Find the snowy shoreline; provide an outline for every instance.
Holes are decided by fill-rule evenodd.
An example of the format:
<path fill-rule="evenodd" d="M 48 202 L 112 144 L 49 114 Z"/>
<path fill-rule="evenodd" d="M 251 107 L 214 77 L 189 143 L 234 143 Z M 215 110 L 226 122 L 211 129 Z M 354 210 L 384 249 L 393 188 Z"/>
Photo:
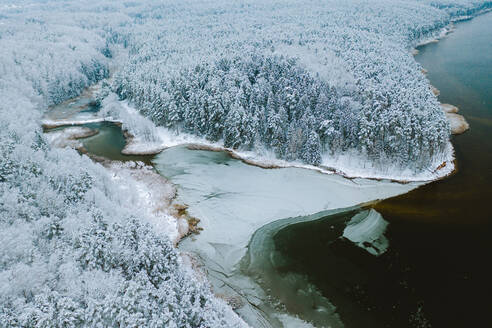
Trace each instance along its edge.
<path fill-rule="evenodd" d="M 200 229 L 197 225 L 200 220 L 189 215 L 187 211 L 188 206 L 176 202 L 177 198 L 177 187 L 170 181 L 157 172 L 153 167 L 140 162 L 124 162 L 101 159 L 99 162 L 107 169 L 111 172 L 112 179 L 134 193 L 135 194 L 142 209 L 147 213 L 147 217 L 150 218 L 149 222 L 157 231 L 169 237 L 176 248 L 182 239 L 194 233 L 199 233 Z"/>
<path fill-rule="evenodd" d="M 59 120 L 51 119 L 43 119 L 41 122 L 41 126 L 45 129 L 52 129 L 60 127 L 74 126 L 78 126 L 87 124 L 96 123 L 100 123 L 104 122 L 113 123 L 117 125 L 122 123 L 121 121 L 115 120 L 109 117 L 104 118 L 100 118 L 80 119 L 63 119 Z"/>
<path fill-rule="evenodd" d="M 450 130 L 452 135 L 458 135 L 462 134 L 467 131 L 470 127 L 464 116 L 456 113 L 460 110 L 456 106 L 449 104 L 445 104 L 441 103 L 440 106 L 443 111 L 450 126 Z M 432 43 L 436 43 L 449 34 L 455 30 L 455 26 L 451 23 L 449 28 L 444 28 L 440 34 L 438 38 L 425 41 L 418 44 L 412 51 L 412 55 L 416 55 L 420 52 L 416 48 Z M 430 84 L 431 91 L 437 98 L 440 94 L 440 90 L 434 86 Z M 422 72 L 425 76 L 427 73 L 427 69 L 423 68 Z M 482 14 L 492 11 L 490 10 L 486 10 L 478 14 Z M 448 165 L 444 161 L 443 164 Z M 437 167 L 441 168 L 442 163 L 441 165 Z M 450 172 L 451 175 L 454 172 Z"/>
<path fill-rule="evenodd" d="M 80 126 L 87 123 L 79 120 L 73 125 L 62 125 L 65 129 L 45 132 L 46 137 L 52 146 L 58 148 L 72 148 L 88 156 L 95 162 L 99 163 L 109 171 L 113 180 L 136 197 L 136 201 L 140 204 L 140 208 L 147 212 L 147 217 L 152 218 L 151 223 L 158 232 L 167 235 L 175 246 L 186 236 L 197 231 L 198 219 L 190 217 L 186 211 L 186 206 L 175 203 L 177 189 L 173 184 L 161 175 L 157 173 L 153 167 L 137 161 L 131 160 L 125 162 L 114 160 L 88 153 L 80 140 L 99 134 L 99 130 Z M 157 153 L 141 152 L 132 155 L 139 155 L 144 156 Z M 132 139 L 130 134 L 124 132 L 125 138 Z M 87 120 L 91 123 L 95 120 Z"/>
<path fill-rule="evenodd" d="M 438 32 L 436 36 L 428 38 L 424 38 L 423 40 L 418 41 L 411 51 L 411 54 L 415 56 L 420 52 L 417 48 L 433 43 L 438 43 L 440 40 L 456 30 L 456 26 L 453 24 L 457 23 L 473 19 L 473 18 L 478 16 L 483 15 L 492 11 L 492 8 L 485 8 L 481 10 L 470 15 L 458 16 L 450 19 L 450 23 L 445 27 L 441 28 L 439 34 Z"/>
<path fill-rule="evenodd" d="M 438 163 L 434 162 L 434 167 L 419 175 L 413 175 L 409 172 L 405 174 L 397 173 L 389 173 L 385 174 L 379 173 L 377 169 L 371 171 L 364 167 L 367 163 L 356 155 L 340 156 L 335 160 L 325 156 L 320 166 L 307 165 L 302 163 L 290 162 L 271 157 L 267 158 L 258 155 L 252 151 L 244 152 L 221 146 L 219 143 L 211 143 L 201 138 L 185 134 L 174 136 L 167 129 L 160 127 L 156 127 L 159 137 L 166 141 L 158 142 L 149 142 L 143 141 L 124 128 L 125 121 L 111 118 L 94 118 L 83 120 L 58 120 L 43 121 L 43 126 L 57 127 L 70 126 L 79 126 L 99 122 L 109 122 L 121 127 L 127 143 L 121 153 L 125 155 L 156 155 L 166 149 L 178 146 L 185 146 L 192 150 L 202 150 L 227 153 L 231 157 L 247 164 L 265 169 L 298 168 L 316 171 L 323 174 L 335 174 L 350 179 L 362 178 L 374 180 L 387 180 L 398 183 L 421 182 L 431 182 L 445 178 L 453 173 L 455 168 L 453 150 L 451 143 L 448 144 L 448 156 Z M 361 163 L 361 167 L 347 167 L 344 163 L 354 163 L 358 158 Z M 398 172 L 399 168 L 389 169 L 394 172 Z M 137 111 L 135 115 L 140 115 Z"/>
<path fill-rule="evenodd" d="M 335 157 L 323 155 L 321 165 L 317 166 L 279 159 L 273 154 L 260 155 L 254 151 L 240 151 L 222 146 L 221 142 L 210 142 L 204 138 L 191 135 L 186 133 L 176 134 L 166 128 L 158 126 L 145 117 L 126 101 L 118 101 L 110 100 L 106 105 L 109 109 L 104 112 L 122 122 L 122 128 L 129 143 L 125 148 L 125 155 L 157 154 L 162 150 L 177 146 L 186 146 L 193 150 L 205 150 L 218 152 L 223 151 L 233 158 L 242 161 L 247 164 L 266 169 L 293 168 L 299 168 L 311 170 L 324 174 L 336 174 L 349 179 L 361 178 L 377 180 L 387 180 L 400 183 L 419 182 L 430 182 L 442 179 L 452 174 L 454 170 L 454 151 L 451 143 L 448 144 L 445 156 L 439 160 L 435 160 L 431 167 L 417 175 L 410 171 L 402 173 L 400 167 L 388 167 L 383 174 L 380 168 L 367 168 L 369 160 L 365 158 L 361 158 L 359 154 L 342 154 Z M 144 132 L 153 135 L 154 142 L 147 142 L 138 137 L 139 129 L 134 122 L 144 127 Z"/>
<path fill-rule="evenodd" d="M 233 158 L 240 160 L 246 164 L 259 167 L 265 169 L 298 168 L 316 171 L 323 174 L 335 174 L 350 179 L 364 178 L 364 179 L 380 181 L 385 180 L 398 183 L 405 184 L 412 182 L 431 182 L 446 178 L 454 172 L 454 156 L 449 157 L 447 160 L 436 164 L 434 171 L 429 174 L 417 176 L 398 176 L 394 174 L 385 175 L 376 173 L 372 174 L 351 169 L 340 169 L 335 164 L 330 165 L 326 162 L 319 166 L 306 165 L 306 164 L 289 162 L 277 159 L 268 159 L 257 157 L 248 153 L 235 151 L 235 150 L 211 144 L 193 143 L 183 143 L 189 150 L 203 150 L 219 152 L 223 151 Z M 453 147 L 450 143 L 449 147 Z"/>

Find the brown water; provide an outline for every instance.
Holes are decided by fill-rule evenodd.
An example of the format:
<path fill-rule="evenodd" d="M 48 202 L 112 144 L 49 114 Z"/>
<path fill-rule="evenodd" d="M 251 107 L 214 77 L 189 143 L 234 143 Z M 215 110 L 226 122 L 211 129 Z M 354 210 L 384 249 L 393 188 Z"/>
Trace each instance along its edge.
<path fill-rule="evenodd" d="M 423 46 L 417 59 L 429 72 L 428 76 L 431 83 L 441 90 L 440 102 L 457 105 L 470 124 L 471 129 L 463 135 L 452 138 L 458 164 L 458 172 L 450 178 L 428 185 L 402 196 L 384 201 L 375 207 L 391 223 L 389 234 L 392 240 L 392 247 L 397 247 L 411 269 L 409 276 L 425 301 L 424 307 L 430 321 L 437 327 L 492 326 L 490 314 L 492 307 L 492 214 L 491 210 L 492 198 L 492 14 L 488 13 L 471 21 L 459 24 L 455 33 L 444 39 L 440 43 Z"/>
<path fill-rule="evenodd" d="M 492 150 L 492 12 L 457 25 L 456 31 L 436 44 L 430 44 L 421 48 L 416 60 L 429 71 L 428 78 L 441 92 L 440 101 L 457 105 L 472 127 L 464 135 L 453 137 L 459 169 L 456 174 L 443 180 L 430 184 L 404 195 L 383 201 L 374 207 L 390 223 L 385 234 L 389 241 L 389 250 L 377 258 L 343 238 L 332 238 L 337 226 L 331 218 L 293 225 L 279 231 L 274 235 L 275 248 L 283 256 L 283 265 L 277 268 L 279 276 L 294 273 L 304 275 L 337 307 L 337 312 L 347 327 L 492 327 Z"/>

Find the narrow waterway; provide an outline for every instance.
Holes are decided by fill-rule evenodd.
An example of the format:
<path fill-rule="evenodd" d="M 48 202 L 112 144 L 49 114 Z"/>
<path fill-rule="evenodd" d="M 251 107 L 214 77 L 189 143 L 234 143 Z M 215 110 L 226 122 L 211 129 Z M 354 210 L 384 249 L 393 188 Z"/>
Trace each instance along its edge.
<path fill-rule="evenodd" d="M 297 224 L 280 230 L 273 236 L 275 252 L 283 259 L 276 269 L 279 275 L 303 275 L 332 302 L 346 327 L 491 327 L 492 291 L 492 217 L 490 204 L 492 195 L 492 13 L 468 21 L 457 24 L 456 31 L 437 43 L 432 43 L 420 48 L 420 53 L 416 58 L 428 72 L 429 81 L 441 91 L 440 101 L 458 106 L 472 128 L 463 135 L 453 137 L 458 167 L 456 174 L 443 180 L 427 185 L 403 195 L 383 201 L 374 207 L 389 223 L 385 235 L 389 242 L 388 250 L 377 258 L 343 238 L 334 239 L 332 218 Z"/>

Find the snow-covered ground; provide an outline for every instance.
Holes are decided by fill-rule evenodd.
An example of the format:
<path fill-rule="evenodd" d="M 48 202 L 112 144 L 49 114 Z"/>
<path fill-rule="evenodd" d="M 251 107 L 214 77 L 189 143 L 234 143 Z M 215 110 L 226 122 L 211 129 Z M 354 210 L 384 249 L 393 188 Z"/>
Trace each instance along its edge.
<path fill-rule="evenodd" d="M 452 134 L 461 134 L 468 130 L 470 127 L 463 115 L 457 114 L 459 110 L 459 108 L 453 105 L 449 104 L 441 104 L 441 108 L 445 113 L 446 117 L 449 121 L 450 127 Z"/>
<path fill-rule="evenodd" d="M 146 141 L 143 141 L 133 137 L 127 137 L 125 146 L 121 152 L 124 155 L 152 155 L 160 153 L 164 149 L 166 148 L 162 143 L 158 142 L 150 143 Z"/>
<path fill-rule="evenodd" d="M 171 183 L 154 171 L 152 167 L 146 166 L 142 163 L 134 162 L 114 162 L 108 161 L 103 164 L 111 173 L 112 179 L 121 186 L 122 191 L 135 198 L 135 202 L 131 206 L 137 206 L 145 215 L 149 222 L 158 233 L 171 239 L 175 245 L 187 232 L 187 224 L 186 220 L 175 216 L 171 213 L 172 209 L 170 205 L 176 194 L 176 190 Z"/>
<path fill-rule="evenodd" d="M 344 175 L 350 177 L 389 179 L 403 182 L 408 181 L 431 181 L 440 179 L 449 175 L 455 170 L 454 157 L 454 150 L 451 142 L 448 142 L 446 151 L 440 156 L 434 157 L 428 169 L 423 170 L 416 174 L 412 169 L 402 169 L 400 165 L 396 165 L 387 158 L 387 165 L 383 168 L 373 165 L 371 161 L 364 157 L 362 157 L 356 153 L 348 153 L 332 156 L 323 156 L 322 166 L 337 168 Z"/>
<path fill-rule="evenodd" d="M 103 118 L 95 118 L 91 115 L 81 115 L 74 119 L 64 119 L 56 120 L 44 119 L 40 122 L 43 128 L 49 129 L 66 126 L 75 126 L 94 123 L 108 122 L 115 123 L 122 123 L 109 117 Z"/>
<path fill-rule="evenodd" d="M 448 119 L 450 126 L 451 132 L 454 134 L 461 134 L 468 130 L 470 127 L 468 123 L 464 117 L 462 115 L 454 113 L 446 113 L 446 118 Z"/>
<path fill-rule="evenodd" d="M 457 113 L 459 111 L 458 107 L 455 106 L 450 104 L 441 104 L 441 106 L 444 112 L 447 113 Z"/>
<path fill-rule="evenodd" d="M 60 148 L 69 147 L 75 149 L 79 149 L 83 147 L 82 143 L 79 139 L 89 137 L 97 134 L 98 130 L 85 127 L 77 126 L 71 127 L 46 133 L 45 135 L 50 144 L 56 147 Z"/>

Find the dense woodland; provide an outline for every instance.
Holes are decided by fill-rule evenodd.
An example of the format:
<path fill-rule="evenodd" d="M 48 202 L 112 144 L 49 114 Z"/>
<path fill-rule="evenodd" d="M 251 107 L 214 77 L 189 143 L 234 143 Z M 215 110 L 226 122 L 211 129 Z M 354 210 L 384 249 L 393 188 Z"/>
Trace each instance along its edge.
<path fill-rule="evenodd" d="M 373 162 L 395 161 L 416 171 L 426 168 L 433 156 L 441 156 L 449 136 L 448 127 L 425 78 L 408 51 L 416 43 L 437 33 L 455 17 L 474 14 L 492 3 L 487 1 L 306 1 L 240 1 L 184 2 L 36 1 L 0 1 L 0 260 L 0 327 L 234 327 L 244 325 L 225 303 L 214 298 L 208 285 L 188 272 L 167 237 L 156 232 L 133 203 L 130 185 L 125 193 L 104 168 L 72 150 L 50 148 L 38 123 L 47 107 L 77 95 L 86 87 L 114 73 L 110 87 L 122 99 L 126 99 L 157 124 L 222 142 L 229 147 L 254 150 L 271 149 L 281 158 L 320 164 L 323 157 L 354 149 Z"/>
<path fill-rule="evenodd" d="M 41 116 L 47 107 L 79 94 L 85 88 L 108 75 L 110 55 L 106 46 L 110 37 L 101 23 L 109 19 L 116 24 L 121 19 L 131 21 L 129 16 L 116 8 L 103 8 L 99 1 L 92 4 L 73 2 L 46 2 L 35 4 L 16 2 L 14 6 L 0 5 L 0 154 L 0 327 L 242 327 L 243 323 L 224 302 L 214 298 L 207 283 L 198 279 L 183 266 L 181 257 L 166 236 L 156 232 L 136 205 L 129 185 L 126 190 L 115 183 L 106 169 L 72 150 L 51 148 L 44 138 L 40 125 Z"/>
<path fill-rule="evenodd" d="M 115 76 L 112 87 L 121 98 L 129 100 L 145 115 L 159 125 L 203 137 L 228 147 L 259 152 L 273 151 L 278 158 L 320 165 L 323 157 L 335 157 L 346 152 L 357 153 L 360 158 L 382 168 L 389 163 L 417 172 L 436 169 L 430 165 L 446 157 L 448 151 L 449 127 L 435 97 L 430 91 L 428 82 L 409 51 L 417 43 L 440 33 L 455 15 L 471 14 L 478 7 L 459 7 L 442 4 L 430 7 L 422 2 L 377 1 L 325 2 L 312 1 L 300 10 L 295 2 L 286 2 L 209 4 L 198 7 L 192 4 L 183 4 L 163 20 L 154 13 L 143 21 L 141 26 L 128 32 L 129 46 L 129 58 Z"/>

